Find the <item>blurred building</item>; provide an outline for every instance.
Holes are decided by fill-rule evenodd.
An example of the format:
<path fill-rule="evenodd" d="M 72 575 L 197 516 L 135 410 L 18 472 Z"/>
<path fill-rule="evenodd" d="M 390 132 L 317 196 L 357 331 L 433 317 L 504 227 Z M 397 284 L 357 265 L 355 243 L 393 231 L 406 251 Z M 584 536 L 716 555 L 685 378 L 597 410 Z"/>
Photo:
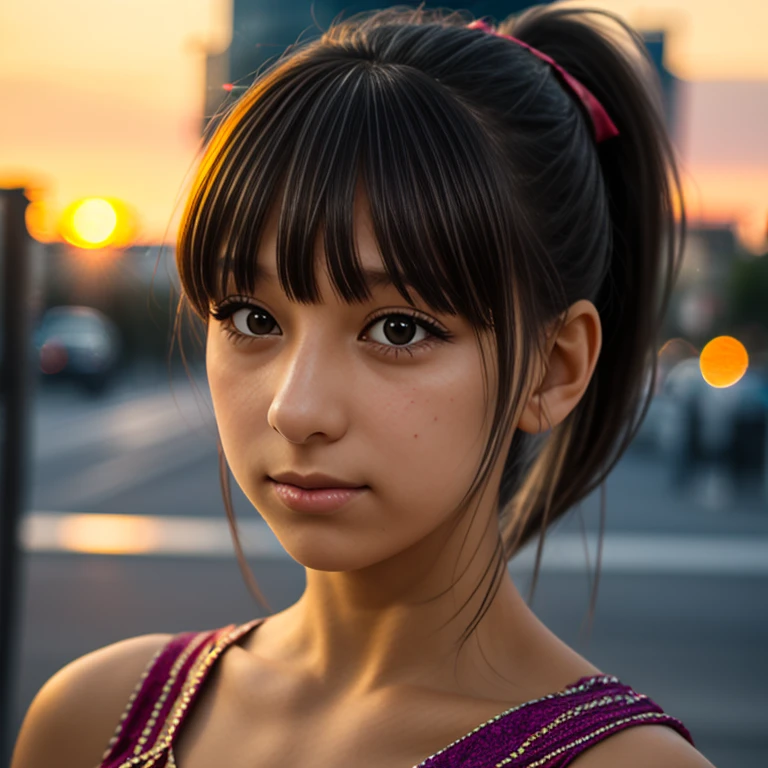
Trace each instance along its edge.
<path fill-rule="evenodd" d="M 701 340 L 709 335 L 717 321 L 724 316 L 728 299 L 727 291 L 735 260 L 741 257 L 742 250 L 732 225 L 708 225 L 700 223 L 690 227 L 687 232 L 684 255 L 670 312 L 671 326 L 693 340 Z"/>
<path fill-rule="evenodd" d="M 264 0 L 234 0 L 232 41 L 228 50 L 208 57 L 206 67 L 206 87 L 205 110 L 202 128 L 204 132 L 215 127 L 215 118 L 230 95 L 229 87 L 241 88 L 249 86 L 266 63 L 297 42 L 319 37 L 321 28 L 326 27 L 341 13 L 345 19 L 354 14 L 383 7 L 380 2 L 361 0 L 348 4 L 333 2 L 308 4 L 290 1 L 275 5 Z M 665 110 L 671 130 L 674 130 L 676 91 L 676 78 L 664 67 L 664 31 L 644 32 L 648 50 L 655 65 L 661 82 Z M 488 16 L 499 20 L 533 5 L 531 0 L 482 0 L 467 7 L 476 18 Z M 536 4 L 547 4 L 550 0 L 537 0 Z M 441 4 L 426 3 L 427 6 L 446 7 Z"/>
<path fill-rule="evenodd" d="M 230 93 L 223 87 L 230 82 L 230 61 L 231 45 L 229 49 L 213 54 L 206 54 L 206 76 L 205 80 L 206 90 L 204 104 L 204 113 L 202 123 L 202 133 L 205 132 L 213 116 L 217 114 L 223 105 L 225 100 Z"/>
<path fill-rule="evenodd" d="M 678 287 L 687 287 L 704 283 L 722 283 L 730 272 L 735 256 L 741 251 L 733 225 L 712 225 L 698 224 L 689 228 L 686 241 L 685 259 L 682 265 L 678 283 Z"/>
<path fill-rule="evenodd" d="M 644 31 L 643 36 L 647 49 L 654 64 L 660 81 L 664 110 L 669 131 L 674 136 L 676 132 L 678 121 L 677 107 L 679 91 L 678 86 L 679 80 L 665 67 L 665 31 Z"/>

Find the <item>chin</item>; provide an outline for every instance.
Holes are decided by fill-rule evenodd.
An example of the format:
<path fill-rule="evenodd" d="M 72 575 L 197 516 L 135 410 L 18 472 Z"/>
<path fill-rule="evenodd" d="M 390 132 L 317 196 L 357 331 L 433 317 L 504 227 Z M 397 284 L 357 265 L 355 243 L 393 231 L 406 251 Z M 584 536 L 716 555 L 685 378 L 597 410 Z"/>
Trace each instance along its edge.
<path fill-rule="evenodd" d="M 296 548 L 290 549 L 284 547 L 289 555 L 294 561 L 308 569 L 321 572 L 340 573 L 359 571 L 376 564 L 381 561 L 367 559 L 363 559 L 358 556 L 342 557 L 338 553 L 314 551 L 307 551 L 311 548 L 303 549 Z"/>
<path fill-rule="evenodd" d="M 374 550 L 361 546 L 352 532 L 337 529 L 333 531 L 320 531 L 319 527 L 308 526 L 302 530 L 287 530 L 281 526 L 282 530 L 272 529 L 287 554 L 296 562 L 306 568 L 324 572 L 349 572 L 362 570 L 380 563 L 392 557 L 394 553 L 385 549 L 380 539 Z M 365 536 L 370 544 L 370 532 Z"/>

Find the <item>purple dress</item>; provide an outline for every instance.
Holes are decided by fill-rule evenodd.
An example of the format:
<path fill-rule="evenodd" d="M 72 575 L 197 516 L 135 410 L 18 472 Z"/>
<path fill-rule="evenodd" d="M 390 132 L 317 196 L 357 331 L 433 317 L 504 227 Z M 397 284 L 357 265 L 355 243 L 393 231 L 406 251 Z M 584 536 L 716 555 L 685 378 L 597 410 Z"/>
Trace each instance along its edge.
<path fill-rule="evenodd" d="M 498 715 L 424 760 L 417 768 L 559 768 L 566 766 L 591 746 L 623 729 L 646 724 L 661 724 L 671 727 L 693 744 L 692 736 L 680 721 L 668 715 L 646 695 L 639 694 L 612 676 L 584 677 L 563 690 L 512 708 Z M 99 768 L 177 768 L 173 750 L 176 736 L 210 671 L 225 650 L 265 619 L 258 619 L 237 627 L 233 625 L 215 631 L 182 633 L 173 637 L 151 660 L 131 696 Z"/>

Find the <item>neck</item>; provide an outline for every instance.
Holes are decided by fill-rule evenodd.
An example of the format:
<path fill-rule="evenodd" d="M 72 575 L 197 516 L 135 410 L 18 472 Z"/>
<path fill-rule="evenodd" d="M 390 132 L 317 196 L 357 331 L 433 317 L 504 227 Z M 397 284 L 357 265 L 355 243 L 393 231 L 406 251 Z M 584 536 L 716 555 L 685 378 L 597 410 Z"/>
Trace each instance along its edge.
<path fill-rule="evenodd" d="M 415 686 L 441 692 L 490 698 L 495 679 L 508 692 L 534 652 L 535 618 L 520 596 L 503 562 L 500 584 L 483 617 L 462 649 L 458 646 L 463 631 L 473 621 L 494 579 L 494 567 L 487 568 L 494 558 L 498 537 L 495 517 L 486 525 L 459 524 L 452 532 L 439 531 L 397 556 L 354 572 L 329 572 L 307 569 L 306 589 L 299 601 L 285 611 L 268 619 L 261 631 L 262 652 L 287 666 L 302 679 L 317 683 L 330 698 L 365 695 L 389 687 Z"/>

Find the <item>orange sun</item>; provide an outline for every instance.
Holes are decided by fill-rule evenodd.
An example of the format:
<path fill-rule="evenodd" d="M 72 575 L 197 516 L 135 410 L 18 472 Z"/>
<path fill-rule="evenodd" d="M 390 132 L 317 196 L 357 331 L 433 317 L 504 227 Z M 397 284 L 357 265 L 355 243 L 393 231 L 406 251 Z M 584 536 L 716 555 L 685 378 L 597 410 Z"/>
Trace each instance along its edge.
<path fill-rule="evenodd" d="M 60 233 L 65 241 L 79 248 L 96 250 L 111 247 L 119 248 L 127 246 L 134 236 L 135 218 L 131 209 L 123 202 L 114 198 L 87 198 L 75 202 L 65 209 L 61 217 Z"/>

